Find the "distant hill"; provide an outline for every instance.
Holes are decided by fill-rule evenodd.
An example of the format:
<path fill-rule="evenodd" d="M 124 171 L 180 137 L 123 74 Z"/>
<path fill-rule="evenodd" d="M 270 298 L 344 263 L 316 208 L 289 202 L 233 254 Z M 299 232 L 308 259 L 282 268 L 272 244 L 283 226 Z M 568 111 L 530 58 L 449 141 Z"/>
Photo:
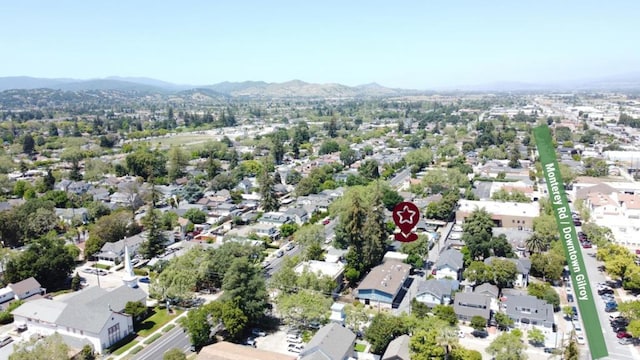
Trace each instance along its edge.
<path fill-rule="evenodd" d="M 150 92 L 157 93 L 172 93 L 176 95 L 189 90 L 196 91 L 187 95 L 192 96 L 199 91 L 203 96 L 217 98 L 221 96 L 263 98 L 301 97 L 306 98 L 374 97 L 403 95 L 417 92 L 412 90 L 390 89 L 375 83 L 353 87 L 340 84 L 319 84 L 309 83 L 299 80 L 294 80 L 282 83 L 269 83 L 261 81 L 229 82 L 201 86 L 185 85 L 178 85 L 154 79 L 139 77 L 114 77 L 102 79 L 81 80 L 73 79 L 50 79 L 26 77 L 0 77 L 0 91 L 7 90 L 18 90 L 48 88 L 49 89 L 70 91 L 108 90 Z"/>

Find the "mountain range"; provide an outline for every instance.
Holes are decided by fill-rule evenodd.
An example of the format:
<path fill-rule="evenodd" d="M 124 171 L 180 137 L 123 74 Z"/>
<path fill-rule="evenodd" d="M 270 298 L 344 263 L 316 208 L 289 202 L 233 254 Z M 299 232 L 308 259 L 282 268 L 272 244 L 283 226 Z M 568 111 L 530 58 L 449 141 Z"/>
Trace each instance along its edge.
<path fill-rule="evenodd" d="M 0 77 L 0 91 L 17 89 L 24 90 L 41 88 L 68 91 L 113 90 L 171 94 L 198 90 L 227 97 L 272 98 L 301 97 L 314 98 L 384 97 L 433 93 L 433 91 L 426 91 L 392 88 L 373 83 L 356 86 L 349 86 L 335 83 L 319 84 L 296 80 L 280 83 L 270 83 L 262 81 L 224 82 L 211 85 L 182 85 L 144 77 L 112 77 L 84 80 L 64 78 L 39 78 L 23 76 L 15 77 Z M 485 91 L 501 92 L 508 91 L 529 91 L 552 90 L 568 91 L 575 90 L 640 90 L 640 73 L 634 73 L 593 79 L 550 83 L 498 82 L 479 85 L 441 87 L 440 91 L 470 91 L 474 92 Z"/>
<path fill-rule="evenodd" d="M 162 93 L 177 93 L 201 90 L 225 96 L 238 97 L 320 97 L 324 98 L 339 97 L 354 97 L 393 96 L 420 93 L 415 90 L 397 89 L 385 87 L 375 83 L 352 87 L 340 84 L 317 84 L 296 80 L 280 83 L 269 83 L 261 81 L 226 82 L 210 85 L 197 86 L 193 85 L 180 85 L 149 78 L 137 77 L 110 77 L 102 79 L 79 80 L 62 78 L 55 79 L 20 76 L 21 77 L 0 77 L 0 91 L 13 90 L 50 89 L 68 91 L 113 90 Z"/>

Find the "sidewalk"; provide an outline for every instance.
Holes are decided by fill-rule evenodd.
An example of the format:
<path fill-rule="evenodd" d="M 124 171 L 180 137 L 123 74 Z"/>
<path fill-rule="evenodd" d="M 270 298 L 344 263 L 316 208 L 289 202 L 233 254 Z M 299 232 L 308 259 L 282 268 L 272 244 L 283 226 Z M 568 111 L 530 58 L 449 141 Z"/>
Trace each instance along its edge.
<path fill-rule="evenodd" d="M 143 337 L 137 336 L 133 341 L 138 341 L 138 343 L 130 348 L 122 354 L 116 356 L 110 355 L 103 356 L 103 358 L 116 360 L 125 359 L 130 355 L 135 355 L 130 352 L 135 348 L 140 347 L 145 348 L 154 344 L 155 341 L 149 344 L 144 344 L 144 340 L 150 338 L 154 335 L 159 333 L 163 334 L 162 330 L 171 324 L 177 325 L 180 318 L 187 315 L 188 311 L 185 311 L 179 315 L 154 332 L 147 335 L 147 336 Z"/>

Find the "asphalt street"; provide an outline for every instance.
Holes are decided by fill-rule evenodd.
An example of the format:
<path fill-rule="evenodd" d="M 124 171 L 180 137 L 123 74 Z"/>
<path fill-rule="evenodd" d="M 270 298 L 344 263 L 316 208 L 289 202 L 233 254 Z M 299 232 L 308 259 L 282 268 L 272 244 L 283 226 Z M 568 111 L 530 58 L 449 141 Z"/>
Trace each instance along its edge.
<path fill-rule="evenodd" d="M 188 333 L 184 332 L 182 327 L 178 326 L 169 331 L 161 337 L 156 340 L 150 345 L 146 347 L 139 353 L 132 357 L 132 360 L 155 360 L 162 359 L 164 353 L 174 348 L 179 349 L 188 355 L 191 353 L 190 348 L 191 344 L 189 338 Z"/>
<path fill-rule="evenodd" d="M 603 263 L 596 260 L 594 256 L 588 254 L 596 254 L 597 249 L 582 249 L 585 264 L 589 278 L 600 322 L 609 354 L 609 359 L 623 360 L 626 359 L 638 359 L 637 355 L 637 351 L 632 352 L 633 345 L 623 345 L 619 344 L 618 340 L 610 325 L 609 317 L 609 313 L 604 311 L 605 304 L 601 297 L 597 294 L 596 283 L 607 281 L 603 272 L 598 271 L 598 266 L 603 265 Z M 581 346 L 583 352 L 588 350 L 587 346 Z M 618 291 L 625 291 L 619 288 Z"/>

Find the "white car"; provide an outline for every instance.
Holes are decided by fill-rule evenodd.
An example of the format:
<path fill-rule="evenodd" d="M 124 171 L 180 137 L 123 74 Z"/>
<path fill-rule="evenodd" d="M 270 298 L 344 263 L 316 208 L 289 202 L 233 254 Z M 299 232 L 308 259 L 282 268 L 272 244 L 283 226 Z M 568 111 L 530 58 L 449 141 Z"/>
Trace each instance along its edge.
<path fill-rule="evenodd" d="M 569 287 L 568 286 L 565 290 L 566 294 L 571 294 L 573 293 L 571 288 Z"/>
<path fill-rule="evenodd" d="M 577 338 L 577 343 L 580 345 L 585 345 L 586 343 L 584 336 L 580 335 L 578 335 Z"/>

